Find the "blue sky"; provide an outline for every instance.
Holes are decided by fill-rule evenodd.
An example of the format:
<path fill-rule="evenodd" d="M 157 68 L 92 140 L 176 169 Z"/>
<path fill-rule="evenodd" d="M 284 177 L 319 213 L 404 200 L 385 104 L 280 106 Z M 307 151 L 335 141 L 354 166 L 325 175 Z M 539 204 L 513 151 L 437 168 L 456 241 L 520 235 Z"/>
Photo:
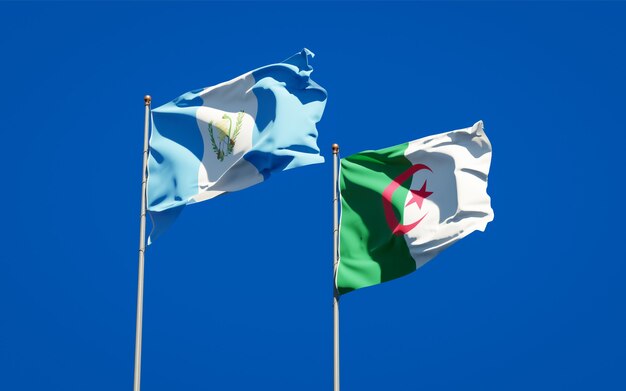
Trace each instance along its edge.
<path fill-rule="evenodd" d="M 319 126 L 319 144 L 328 162 L 282 173 L 257 186 L 186 208 L 178 222 L 147 252 L 142 383 L 143 390 L 323 390 L 332 388 L 332 142 L 340 143 L 342 156 L 392 145 L 483 121 L 494 150 L 489 186 L 495 218 L 484 233 L 475 232 L 408 277 L 348 294 L 341 301 L 342 390 L 625 390 L 626 340 L 623 185 L 626 91 L 626 4 L 620 3 L 139 3 L 0 3 L 0 113 L 3 221 L 0 238 L 0 390 L 119 390 L 132 388 L 144 95 L 151 93 L 155 107 L 193 89 L 213 85 L 260 66 L 280 61 L 306 47 L 315 52 L 313 79 L 328 90 L 328 105 Z"/>

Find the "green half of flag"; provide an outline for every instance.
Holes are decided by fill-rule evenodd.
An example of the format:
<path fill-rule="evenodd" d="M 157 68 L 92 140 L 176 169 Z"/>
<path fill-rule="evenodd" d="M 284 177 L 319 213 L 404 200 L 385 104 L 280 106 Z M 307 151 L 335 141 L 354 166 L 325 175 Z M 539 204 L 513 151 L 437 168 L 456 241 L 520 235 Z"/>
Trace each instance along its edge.
<path fill-rule="evenodd" d="M 339 183 L 341 199 L 340 254 L 336 277 L 336 286 L 340 294 L 394 279 L 411 273 L 454 242 L 476 230 L 484 230 L 493 215 L 486 189 L 491 156 L 491 145 L 482 128 L 482 121 L 471 127 L 436 135 L 381 150 L 362 152 L 342 159 Z"/>

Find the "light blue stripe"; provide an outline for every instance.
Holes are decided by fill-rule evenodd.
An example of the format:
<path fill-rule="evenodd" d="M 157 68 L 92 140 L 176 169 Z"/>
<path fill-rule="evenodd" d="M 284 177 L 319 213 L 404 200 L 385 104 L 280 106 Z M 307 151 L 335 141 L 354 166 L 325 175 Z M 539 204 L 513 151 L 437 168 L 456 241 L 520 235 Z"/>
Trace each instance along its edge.
<path fill-rule="evenodd" d="M 256 82 L 252 88 L 258 102 L 258 110 L 255 122 L 256 126 L 253 136 L 253 148 L 243 157 L 255 166 L 266 180 L 272 173 L 302 166 L 324 162 L 317 145 L 317 134 L 316 123 L 320 120 L 326 104 L 327 94 L 323 88 L 310 79 L 312 68 L 309 64 L 309 60 L 315 54 L 305 49 L 279 64 L 270 65 L 256 70 L 252 73 Z"/>
<path fill-rule="evenodd" d="M 196 116 L 197 106 L 187 106 L 188 103 L 201 98 L 195 98 L 192 93 L 188 93 L 175 100 L 153 110 L 153 123 L 150 144 L 148 194 L 148 209 L 152 211 L 161 211 L 187 203 L 187 200 L 198 193 L 198 172 L 204 151 L 203 142 L 197 125 Z"/>

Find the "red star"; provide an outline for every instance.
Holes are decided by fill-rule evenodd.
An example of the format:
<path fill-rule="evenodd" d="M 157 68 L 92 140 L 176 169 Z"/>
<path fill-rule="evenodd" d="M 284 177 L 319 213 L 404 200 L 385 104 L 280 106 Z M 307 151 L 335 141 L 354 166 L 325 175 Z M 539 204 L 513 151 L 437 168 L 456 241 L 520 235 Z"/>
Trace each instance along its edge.
<path fill-rule="evenodd" d="M 411 189 L 410 191 L 412 195 L 412 197 L 407 203 L 405 206 L 408 206 L 413 203 L 416 203 L 420 209 L 421 209 L 424 199 L 428 198 L 433 193 L 426 190 L 426 184 L 427 186 L 426 179 L 420 190 L 415 190 Z"/>

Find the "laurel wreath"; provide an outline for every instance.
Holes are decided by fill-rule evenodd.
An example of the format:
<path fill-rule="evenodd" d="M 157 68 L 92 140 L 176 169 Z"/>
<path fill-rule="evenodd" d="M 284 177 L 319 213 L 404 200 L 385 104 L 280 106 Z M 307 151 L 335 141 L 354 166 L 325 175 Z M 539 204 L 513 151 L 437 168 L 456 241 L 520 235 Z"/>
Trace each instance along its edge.
<path fill-rule="evenodd" d="M 236 121 L 235 129 L 232 135 L 232 138 L 229 134 L 229 142 L 227 146 L 228 154 L 231 154 L 233 151 L 235 143 L 235 141 L 241 129 L 243 119 L 244 111 L 239 111 L 238 114 Z M 229 132 L 230 134 L 230 129 Z"/>
<path fill-rule="evenodd" d="M 242 125 L 244 115 L 244 111 L 240 111 L 237 116 L 234 130 L 231 134 L 232 126 L 232 119 L 225 113 L 222 119 L 229 119 L 229 128 L 228 133 L 224 139 L 216 142 L 213 131 L 213 121 L 209 121 L 208 127 L 212 148 L 217 157 L 218 160 L 223 161 L 225 157 L 229 155 L 233 152 L 237 136 L 239 135 Z M 226 151 L 224 151 L 224 144 L 225 142 Z"/>
<path fill-rule="evenodd" d="M 217 146 L 213 133 L 213 126 L 212 121 L 208 123 L 208 128 L 213 151 L 217 156 L 218 160 L 222 161 L 223 160 L 223 156 L 219 156 L 221 155 L 221 151 L 220 150 Z"/>

